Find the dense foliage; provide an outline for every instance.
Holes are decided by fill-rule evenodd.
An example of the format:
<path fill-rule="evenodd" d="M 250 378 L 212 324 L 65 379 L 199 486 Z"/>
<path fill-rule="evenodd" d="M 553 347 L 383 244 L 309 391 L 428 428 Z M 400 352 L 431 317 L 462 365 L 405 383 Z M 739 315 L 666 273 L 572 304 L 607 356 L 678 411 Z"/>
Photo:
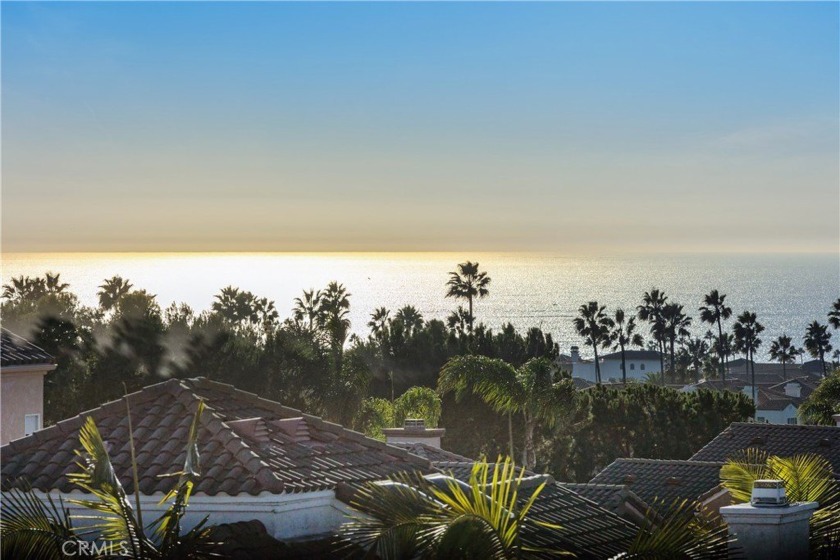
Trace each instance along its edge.
<path fill-rule="evenodd" d="M 747 419 L 752 413 L 751 403 L 738 394 L 682 393 L 664 387 L 628 383 L 625 389 L 598 387 L 574 393 L 557 366 L 559 350 L 551 335 L 536 327 L 520 333 L 509 323 L 496 332 L 475 318 L 475 300 L 490 296 L 490 277 L 474 262 L 460 264 L 442 291 L 463 303 L 444 320 L 427 319 L 411 304 L 393 311 L 381 307 L 371 314 L 368 337 L 351 336 L 349 313 L 352 297 L 341 283 L 333 282 L 321 290 L 307 290 L 293 302 L 291 317 L 282 320 L 274 301 L 231 286 L 221 289 L 209 310 L 197 313 L 185 304 L 160 305 L 155 295 L 118 276 L 102 281 L 97 307 L 84 307 L 57 274 L 14 278 L 2 288 L 3 326 L 30 339 L 56 357 L 59 366 L 45 381 L 45 423 L 52 423 L 121 396 L 123 383 L 130 391 L 172 377 L 206 376 L 380 437 L 384 428 L 397 425 L 408 416 L 446 427 L 446 448 L 470 457 L 495 456 L 502 453 L 525 457 L 525 462 L 564 478 L 581 480 L 619 456 L 685 458 L 732 421 Z M 722 295 L 712 291 L 704 300 L 700 320 L 717 329 L 702 338 L 689 337 L 685 328 L 692 322 L 682 307 L 657 289 L 646 292 L 635 312 L 611 311 L 594 301 L 582 306 L 576 325 L 592 347 L 623 351 L 643 344 L 640 329 L 649 329 L 648 347 L 662 350 L 665 373 L 657 382 L 716 377 L 721 372 L 720 363 L 739 350 L 750 356 L 759 343 L 753 314 L 741 314 L 732 335 L 721 324 L 731 315 Z M 443 366 L 462 356 L 482 356 L 505 364 L 512 390 L 447 392 L 437 385 Z M 830 331 L 812 324 L 805 345 L 813 355 L 828 361 Z M 783 340 L 773 346 L 779 361 L 791 361 L 798 351 Z M 555 400 L 536 399 L 548 389 L 557 392 Z M 836 317 L 830 314 L 828 324 L 836 328 Z"/>

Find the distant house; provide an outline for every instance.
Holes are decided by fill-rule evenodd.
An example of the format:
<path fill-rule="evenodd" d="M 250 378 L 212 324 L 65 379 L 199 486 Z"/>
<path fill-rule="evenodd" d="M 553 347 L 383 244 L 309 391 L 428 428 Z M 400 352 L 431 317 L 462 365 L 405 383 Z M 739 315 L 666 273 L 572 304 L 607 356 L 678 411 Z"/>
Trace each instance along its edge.
<path fill-rule="evenodd" d="M 43 394 L 44 376 L 56 368 L 54 358 L 44 350 L 6 329 L 0 333 L 0 406 L 2 417 L 0 428 L 0 446 L 13 440 L 29 435 L 42 428 L 44 399 Z"/>
<path fill-rule="evenodd" d="M 360 483 L 382 480 L 401 472 L 415 472 L 424 475 L 446 473 L 465 481 L 475 462 L 422 441 L 402 441 L 397 447 L 224 384 L 199 378 L 159 383 L 0 447 L 3 482 L 31 487 L 54 498 L 84 497 L 68 480 L 66 475 L 79 469 L 75 463 L 79 429 L 87 416 L 92 416 L 109 447 L 112 463 L 127 492 L 133 493 L 126 401 L 131 408 L 142 507 L 152 516 L 161 512 L 160 498 L 173 484 L 172 479 L 159 476 L 182 469 L 187 432 L 200 400 L 208 406 L 200 421 L 198 444 L 202 470 L 183 523 L 187 529 L 209 514 L 211 524 L 222 524 L 216 533 L 242 557 L 279 557 L 287 550 L 275 540 L 317 542 L 338 529 L 354 511 L 349 504 Z M 522 538 L 526 546 L 571 550 L 579 558 L 592 560 L 611 557 L 626 551 L 636 534 L 636 528 L 626 520 L 545 477 L 532 477 L 551 482 L 535 502 L 531 518 L 563 526 L 563 531 L 546 531 L 534 525 Z M 521 500 L 527 500 L 536 484 L 520 488 Z M 313 546 L 309 557 L 318 557 L 319 546 Z M 72 514 L 81 513 L 78 507 L 70 506 Z"/>
<path fill-rule="evenodd" d="M 781 424 L 798 424 L 798 408 L 816 388 L 819 382 L 817 377 L 799 374 L 796 378 L 788 377 L 788 381 L 778 381 L 779 377 L 772 373 L 756 374 L 756 409 L 755 420 L 762 423 Z M 685 386 L 682 390 L 689 392 L 700 389 L 742 392 L 752 399 L 752 392 L 751 377 L 741 375 L 728 378 L 726 382 L 718 379 L 714 380 L 706 380 Z"/>
<path fill-rule="evenodd" d="M 661 372 L 660 353 L 656 351 L 640 350 L 625 350 L 625 359 L 627 372 L 626 379 L 631 380 L 645 381 L 651 373 L 657 374 Z M 622 365 L 622 356 L 620 351 L 599 356 L 601 379 L 604 382 L 623 380 Z M 596 382 L 596 372 L 594 360 L 581 360 L 578 346 L 572 346 L 571 351 L 572 376 L 592 382 Z"/>

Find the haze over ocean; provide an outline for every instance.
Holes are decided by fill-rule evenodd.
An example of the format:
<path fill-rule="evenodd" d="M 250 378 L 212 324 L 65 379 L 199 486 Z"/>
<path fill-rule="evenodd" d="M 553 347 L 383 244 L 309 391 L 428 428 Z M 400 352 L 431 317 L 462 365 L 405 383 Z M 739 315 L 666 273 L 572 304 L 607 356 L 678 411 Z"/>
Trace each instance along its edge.
<path fill-rule="evenodd" d="M 163 309 L 173 301 L 187 303 L 197 312 L 208 309 L 221 288 L 231 285 L 274 300 L 282 320 L 290 315 L 293 300 L 305 289 L 325 287 L 332 279 L 343 283 L 351 294 L 352 333 L 367 337 L 369 314 L 380 305 L 394 311 L 404 305 L 415 305 L 426 318 L 444 319 L 459 303 L 444 297 L 448 272 L 467 259 L 479 262 L 492 278 L 489 297 L 476 303 L 476 318 L 495 330 L 509 320 L 521 331 L 535 325 L 552 334 L 565 354 L 574 343 L 580 345 L 584 354 L 589 353 L 573 330 L 572 319 L 581 304 L 594 299 L 612 308 L 636 309 L 643 292 L 655 286 L 664 290 L 671 300 L 683 304 L 695 321 L 691 331 L 701 336 L 709 326 L 699 324 L 697 309 L 704 294 L 716 288 L 725 294 L 735 314 L 747 309 L 755 312 L 766 328 L 759 356 L 765 360 L 770 339 L 787 332 L 799 345 L 807 323 L 816 319 L 823 323 L 830 304 L 840 296 L 840 254 L 633 254 L 590 256 L 566 256 L 549 254 L 451 253 L 346 253 L 328 254 L 262 253 L 242 254 L 220 253 L 3 253 L 2 283 L 17 275 L 43 275 L 46 271 L 58 272 L 84 305 L 95 305 L 97 286 L 105 279 L 118 274 L 156 295 Z"/>

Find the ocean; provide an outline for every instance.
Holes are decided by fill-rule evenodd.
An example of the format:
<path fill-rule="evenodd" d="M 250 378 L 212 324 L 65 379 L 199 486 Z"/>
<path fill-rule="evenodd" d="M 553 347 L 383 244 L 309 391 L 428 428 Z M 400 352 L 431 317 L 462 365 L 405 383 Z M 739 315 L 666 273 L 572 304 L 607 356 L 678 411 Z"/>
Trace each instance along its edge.
<path fill-rule="evenodd" d="M 583 345 L 571 324 L 579 305 L 594 299 L 612 309 L 635 310 L 644 291 L 654 287 L 664 290 L 671 300 L 683 304 L 695 321 L 692 331 L 701 336 L 709 326 L 700 324 L 696 313 L 704 294 L 715 288 L 726 294 L 735 315 L 746 309 L 756 312 L 765 329 L 760 356 L 765 359 L 770 340 L 786 332 L 800 344 L 806 325 L 814 319 L 824 323 L 830 304 L 840 296 L 840 254 L 721 254 L 564 256 L 551 254 L 441 253 L 342 253 L 336 254 L 242 253 L 8 253 L 2 255 L 2 280 L 5 284 L 11 277 L 57 271 L 84 305 L 96 305 L 97 286 L 105 279 L 118 274 L 156 295 L 162 308 L 173 302 L 187 302 L 197 313 L 208 308 L 221 288 L 231 285 L 274 300 L 282 318 L 290 315 L 293 299 L 309 288 L 322 288 L 333 279 L 344 284 L 350 293 L 352 333 L 367 336 L 369 314 L 380 305 L 393 310 L 409 304 L 418 308 L 425 318 L 445 318 L 459 303 L 445 297 L 448 272 L 465 260 L 477 261 L 492 279 L 489 297 L 475 302 L 476 319 L 495 329 L 509 321 L 522 331 L 535 325 L 552 334 L 565 354 L 573 344 Z M 835 347 L 840 347 L 840 333 L 835 332 Z"/>

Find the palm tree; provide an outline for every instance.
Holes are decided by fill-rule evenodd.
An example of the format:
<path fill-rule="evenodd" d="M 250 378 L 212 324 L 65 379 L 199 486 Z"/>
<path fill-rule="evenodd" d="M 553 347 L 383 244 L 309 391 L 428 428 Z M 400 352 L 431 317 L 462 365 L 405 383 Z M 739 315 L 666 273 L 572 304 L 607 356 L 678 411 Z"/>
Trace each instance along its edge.
<path fill-rule="evenodd" d="M 460 336 L 467 332 L 469 324 L 469 312 L 460 306 L 448 316 L 446 321 L 448 328 Z"/>
<path fill-rule="evenodd" d="M 634 316 L 625 319 L 625 310 L 618 308 L 615 312 L 612 329 L 609 335 L 610 341 L 614 344 L 613 350 L 619 349 L 621 353 L 622 382 L 626 384 L 626 346 L 632 346 L 643 347 L 643 340 L 640 334 L 635 333 L 636 325 Z"/>
<path fill-rule="evenodd" d="M 806 348 L 812 357 L 819 358 L 822 366 L 823 378 L 826 376 L 826 369 L 825 354 L 831 351 L 833 347 L 830 343 L 831 333 L 828 332 L 828 326 L 819 324 L 817 321 L 813 321 L 807 328 L 804 342 Z"/>
<path fill-rule="evenodd" d="M 840 487 L 832 473 L 833 469 L 830 463 L 821 455 L 808 453 L 786 458 L 768 455 L 765 451 L 751 448 L 737 453 L 724 464 L 720 474 L 722 486 L 728 490 L 733 500 L 740 503 L 749 502 L 754 482 L 761 479 L 773 479 L 783 481 L 788 502 L 817 502 L 819 507 L 812 517 L 810 523 L 811 549 L 819 555 L 813 557 L 827 557 L 836 558 L 840 551 Z"/>
<path fill-rule="evenodd" d="M 613 325 L 611 320 L 604 312 L 606 306 L 601 306 L 595 301 L 591 301 L 579 307 L 579 316 L 573 320 L 574 325 L 579 335 L 585 338 L 586 344 L 593 347 L 596 378 L 596 383 L 601 383 L 601 377 L 598 353 L 598 347 L 608 348 L 610 343 L 610 331 Z"/>
<path fill-rule="evenodd" d="M 47 272 L 45 275 L 45 286 L 48 293 L 63 293 L 68 287 L 69 289 L 69 284 L 60 282 L 60 273 L 54 273 Z"/>
<path fill-rule="evenodd" d="M 423 316 L 414 306 L 408 305 L 398 310 L 395 318 L 401 321 L 403 325 L 406 338 L 408 338 L 423 326 Z"/>
<path fill-rule="evenodd" d="M 771 342 L 770 351 L 771 359 L 778 361 L 783 365 L 783 379 L 787 381 L 786 370 L 786 363 L 794 361 L 796 357 L 801 354 L 803 350 L 794 346 L 791 339 L 788 335 L 784 334 Z"/>
<path fill-rule="evenodd" d="M 69 480 L 91 497 L 84 499 L 70 499 L 69 503 L 89 509 L 91 513 L 80 518 L 89 523 L 85 527 L 74 527 L 62 501 L 58 507 L 49 496 L 46 504 L 28 489 L 15 489 L 7 492 L 1 504 L 0 529 L 3 558 L 66 558 L 66 550 L 62 545 L 68 541 L 78 542 L 94 533 L 102 540 L 101 546 L 106 550 L 118 551 L 119 556 L 139 560 L 165 560 L 217 558 L 206 517 L 185 534 L 181 535 L 181 522 L 196 482 L 200 476 L 197 440 L 200 418 L 205 406 L 201 400 L 188 433 L 184 465 L 172 490 L 160 502 L 171 502 L 168 508 L 158 519 L 147 525 L 143 523 L 139 497 L 137 465 L 133 459 L 134 443 L 130 432 L 136 505 L 136 510 L 115 472 L 105 444 L 92 418 L 88 417 L 78 433 L 84 452 L 78 452 L 81 471 L 67 475 Z"/>
<path fill-rule="evenodd" d="M 457 265 L 457 270 L 450 272 L 450 278 L 447 283 L 448 289 L 446 297 L 452 297 L 458 299 L 464 299 L 468 301 L 468 325 L 469 333 L 472 334 L 474 323 L 473 302 L 474 298 L 485 298 L 489 293 L 488 287 L 492 279 L 484 272 L 479 272 L 479 263 L 469 261 Z"/>
<path fill-rule="evenodd" d="M 293 310 L 292 312 L 294 320 L 298 325 L 310 332 L 314 332 L 318 329 L 321 322 L 321 311 L 322 293 L 313 289 L 303 291 L 303 296 L 294 299 Z"/>
<path fill-rule="evenodd" d="M 689 362 L 695 373 L 695 381 L 699 381 L 704 362 L 708 355 L 709 347 L 706 341 L 700 338 L 693 338 L 688 341 L 685 347 L 685 352 L 688 358 Z"/>
<path fill-rule="evenodd" d="M 751 389 L 753 402 L 756 402 L 755 369 L 754 356 L 755 352 L 762 342 L 757 336 L 764 330 L 764 326 L 760 324 L 757 320 L 756 314 L 745 310 L 742 314 L 737 317 L 737 321 L 733 327 L 735 338 L 735 348 L 746 355 L 747 362 L 751 367 Z"/>
<path fill-rule="evenodd" d="M 658 344 L 658 350 L 660 357 L 660 367 L 662 384 L 664 384 L 664 374 L 665 370 L 664 365 L 664 343 L 665 343 L 662 311 L 667 302 L 667 297 L 660 289 L 653 288 L 648 292 L 644 292 L 642 305 L 637 306 L 637 315 L 640 320 L 650 323 L 650 331 L 654 339 Z"/>
<path fill-rule="evenodd" d="M 831 309 L 828 314 L 828 321 L 831 326 L 836 329 L 840 329 L 840 298 L 838 298 L 833 304 Z"/>
<path fill-rule="evenodd" d="M 538 427 L 543 426 L 550 428 L 557 424 L 571 409 L 575 394 L 574 386 L 569 378 L 554 382 L 554 367 L 551 361 L 545 358 L 532 358 L 517 370 L 501 359 L 475 355 L 453 357 L 442 368 L 437 387 L 441 393 L 454 392 L 458 398 L 468 391 L 478 395 L 496 411 L 510 415 L 521 414 L 525 428 L 522 463 L 527 468 L 532 469 L 536 463 L 536 450 L 535 433 Z M 512 433 L 509 433 L 511 451 L 513 451 Z"/>
<path fill-rule="evenodd" d="M 683 306 L 676 303 L 668 303 L 663 307 L 661 312 L 662 322 L 662 331 L 665 337 L 670 343 L 670 365 L 671 375 L 675 376 L 676 371 L 675 356 L 675 342 L 677 338 L 687 336 L 691 333 L 686 329 L 691 325 L 692 319 L 683 312 Z"/>
<path fill-rule="evenodd" d="M 133 286 L 127 279 L 124 279 L 120 276 L 115 276 L 111 278 L 104 280 L 103 284 L 99 286 L 99 291 L 97 292 L 100 308 L 106 312 L 116 308 L 121 298 L 130 292 Z"/>
<path fill-rule="evenodd" d="M 384 307 L 378 307 L 371 315 L 371 319 L 367 325 L 371 330 L 371 336 L 377 340 L 382 340 L 387 333 L 390 311 Z"/>
<path fill-rule="evenodd" d="M 368 483 L 354 495 L 350 504 L 367 515 L 357 517 L 340 529 L 341 536 L 363 550 L 364 557 L 385 560 L 399 560 L 407 558 L 459 558 L 467 560 L 503 560 L 569 554 L 563 551 L 529 548 L 522 543 L 522 533 L 532 528 L 554 531 L 560 530 L 559 526 L 533 520 L 528 514 L 546 485 L 546 480 L 536 487 L 527 499 L 520 497 L 520 489 L 526 469 L 519 469 L 508 459 L 491 465 L 484 461 L 474 463 L 468 482 L 464 483 L 448 477 L 436 484 L 419 475 L 404 474 L 395 476 L 390 484 Z"/>
<path fill-rule="evenodd" d="M 722 341 L 723 336 L 722 321 L 730 318 L 732 314 L 732 309 L 725 304 L 726 294 L 722 294 L 716 289 L 704 296 L 704 305 L 699 308 L 701 322 L 713 325 L 717 325 L 718 331 L 718 342 Z M 719 366 L 722 379 L 725 383 L 725 379 L 726 360 L 722 346 L 718 345 L 717 349 L 720 362 Z"/>
<path fill-rule="evenodd" d="M 343 348 L 349 332 L 350 326 L 349 314 L 350 304 L 349 297 L 351 296 L 343 285 L 334 281 L 329 283 L 325 291 L 321 294 L 319 310 L 319 317 L 321 321 L 321 327 L 329 338 L 333 353 L 337 370 L 340 370 L 341 360 L 343 353 Z"/>

